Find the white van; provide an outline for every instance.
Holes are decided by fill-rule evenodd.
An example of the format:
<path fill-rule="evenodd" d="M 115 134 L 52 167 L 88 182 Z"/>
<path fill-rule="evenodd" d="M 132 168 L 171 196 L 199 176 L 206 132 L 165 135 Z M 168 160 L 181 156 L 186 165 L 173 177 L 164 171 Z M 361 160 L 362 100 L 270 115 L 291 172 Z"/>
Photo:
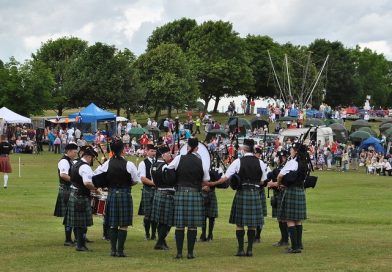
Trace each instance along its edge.
<path fill-rule="evenodd" d="M 329 127 L 318 127 L 316 131 L 316 127 L 312 127 L 309 133 L 309 134 L 305 140 L 305 144 L 309 144 L 310 139 L 311 140 L 315 140 L 317 137 L 317 141 L 320 145 L 324 145 L 327 142 L 331 143 L 333 140 L 333 132 L 331 128 Z M 306 132 L 310 129 L 308 128 L 299 128 L 297 129 L 286 129 L 282 131 L 279 135 L 279 140 L 282 144 L 284 143 L 289 139 L 298 139 L 303 137 Z"/>

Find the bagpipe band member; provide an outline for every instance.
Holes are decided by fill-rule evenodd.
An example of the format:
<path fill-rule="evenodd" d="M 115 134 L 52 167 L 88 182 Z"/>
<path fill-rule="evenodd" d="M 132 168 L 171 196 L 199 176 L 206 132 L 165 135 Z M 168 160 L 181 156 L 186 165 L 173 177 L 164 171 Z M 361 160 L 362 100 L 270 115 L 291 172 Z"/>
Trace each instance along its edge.
<path fill-rule="evenodd" d="M 151 144 L 147 144 L 146 153 L 147 151 L 147 157 L 139 164 L 138 169 L 140 175 L 141 181 L 143 184 L 141 201 L 139 206 L 138 215 L 144 215 L 144 222 L 143 220 L 145 231 L 145 239 L 148 240 L 156 240 L 156 223 L 151 221 L 150 219 L 152 207 L 152 203 L 155 192 L 155 186 L 151 179 L 151 167 L 154 162 L 156 154 L 156 147 Z M 150 234 L 150 226 L 151 228 L 151 237 Z"/>
<path fill-rule="evenodd" d="M 4 173 L 3 177 L 4 181 L 4 186 L 3 184 L 4 189 L 7 189 L 8 185 L 8 174 L 13 172 L 12 171 L 12 167 L 11 166 L 9 157 L 10 153 L 13 149 L 12 145 L 7 141 L 6 135 L 1 135 L 0 150 L 0 172 Z"/>
<path fill-rule="evenodd" d="M 202 193 L 204 201 L 205 213 L 205 222 L 203 227 L 202 228 L 202 232 L 200 237 L 200 241 L 203 242 L 209 241 L 213 240 L 213 231 L 215 222 L 215 218 L 219 217 L 218 216 L 218 206 L 217 199 L 215 191 L 215 187 L 210 187 L 210 189 L 208 192 L 204 191 Z M 207 229 L 207 217 L 208 219 L 208 236 L 206 235 Z"/>
<path fill-rule="evenodd" d="M 65 153 L 59 161 L 58 164 L 59 189 L 54 212 L 54 216 L 64 218 L 66 214 L 68 201 L 70 196 L 71 190 L 71 179 L 70 175 L 71 171 L 71 168 L 73 164 L 73 161 L 77 156 L 78 145 L 71 143 L 65 146 Z M 72 239 L 72 227 L 65 225 L 65 239 L 64 246 L 73 246 L 74 242 Z"/>
<path fill-rule="evenodd" d="M 301 249 L 303 249 L 302 240 L 302 221 L 306 219 L 306 203 L 304 187 L 304 181 L 308 171 L 307 156 L 307 151 L 305 146 L 299 143 L 294 143 L 290 150 L 290 156 L 291 158 L 282 169 L 279 173 L 277 180 L 279 185 L 283 185 L 285 187 L 280 207 L 278 213 L 279 218 L 287 222 L 288 232 L 290 237 L 291 245 L 287 252 L 290 253 L 301 253 Z"/>
<path fill-rule="evenodd" d="M 91 146 L 85 146 L 82 151 L 83 154 L 80 160 L 72 166 L 70 178 L 71 178 L 71 192 L 67 206 L 67 210 L 63 225 L 75 228 L 77 241 L 76 251 L 88 251 L 90 250 L 86 247 L 86 237 L 87 227 L 92 226 L 93 225 L 93 221 L 90 196 L 90 191 L 98 192 L 92 182 L 93 172 L 91 166 L 95 157 L 98 155 Z"/>
<path fill-rule="evenodd" d="M 262 203 L 263 217 L 266 217 L 267 215 L 267 208 L 265 190 L 265 186 L 260 186 L 259 188 L 260 198 Z M 261 241 L 261 234 L 263 226 L 261 225 L 262 226 L 257 226 L 256 230 L 255 241 L 256 243 L 260 243 Z M 257 147 L 256 149 L 255 147 L 255 156 L 259 159 L 261 160 L 263 156 L 263 151 L 261 148 Z M 267 173 L 268 175 L 268 170 Z"/>
<path fill-rule="evenodd" d="M 278 161 L 278 166 L 271 172 L 267 175 L 269 181 L 268 183 L 268 187 L 273 189 L 273 196 L 271 197 L 272 217 L 277 219 L 279 226 L 281 237 L 279 241 L 272 245 L 277 247 L 282 246 L 288 246 L 288 234 L 287 223 L 278 216 L 278 211 L 280 208 L 282 200 L 284 189 L 283 187 L 279 187 L 277 182 L 277 178 L 281 170 L 285 165 L 287 161 L 288 154 L 286 150 L 282 150 L 277 153 Z"/>
<path fill-rule="evenodd" d="M 109 233 L 111 245 L 111 256 L 126 257 L 124 250 L 124 246 L 127 236 L 128 226 L 131 226 L 133 221 L 133 205 L 131 191 L 131 186 L 137 184 L 140 180 L 138 171 L 135 165 L 131 162 L 124 159 L 124 145 L 121 139 L 114 138 L 110 146 L 113 153 L 113 156 L 94 172 L 94 178 L 100 179 L 100 176 L 103 176 L 105 180 L 105 186 L 109 189 L 107 201 L 107 205 L 105 217 L 105 221 L 110 228 Z"/>
<path fill-rule="evenodd" d="M 182 258 L 182 252 L 184 239 L 185 227 L 187 227 L 187 245 L 188 253 L 187 258 L 191 259 L 195 258 L 193 251 L 196 240 L 197 232 L 197 227 L 203 227 L 204 223 L 205 214 L 203 199 L 201 194 L 202 188 L 208 191 L 208 182 L 210 178 L 208 169 L 203 169 L 202 161 L 198 153 L 198 138 L 190 138 L 188 141 L 188 153 L 185 155 L 178 156 L 169 164 L 168 169 L 175 169 L 176 173 L 176 192 L 174 198 L 175 205 L 174 210 L 174 225 L 176 226 L 175 235 L 177 250 L 176 258 L 178 259 Z"/>
<path fill-rule="evenodd" d="M 157 189 L 154 196 L 152 208 L 151 219 L 154 222 L 158 224 L 158 239 L 154 249 L 159 250 L 168 250 L 169 248 L 166 242 L 166 238 L 171 228 L 174 224 L 174 198 L 175 190 L 174 185 L 176 181 L 175 177 L 171 179 L 167 174 L 166 169 L 168 164 L 172 161 L 170 150 L 167 146 L 161 146 L 157 148 L 157 161 L 152 165 L 151 174 L 152 179 Z"/>
<path fill-rule="evenodd" d="M 241 159 L 236 159 L 228 168 L 224 176 L 216 182 L 210 182 L 209 186 L 215 186 L 227 181 L 227 179 L 231 179 L 236 178 L 238 185 L 236 188 L 236 193 L 232 204 L 229 222 L 236 225 L 236 235 L 238 243 L 238 250 L 236 256 L 253 256 L 253 244 L 255 237 L 255 231 L 258 226 L 262 226 L 264 223 L 262 202 L 260 196 L 260 187 L 266 179 L 267 168 L 266 164 L 254 156 L 254 140 L 250 139 L 245 139 L 240 151 L 243 155 Z M 248 227 L 247 233 L 248 243 L 246 254 L 244 251 L 244 246 L 245 226 Z"/>

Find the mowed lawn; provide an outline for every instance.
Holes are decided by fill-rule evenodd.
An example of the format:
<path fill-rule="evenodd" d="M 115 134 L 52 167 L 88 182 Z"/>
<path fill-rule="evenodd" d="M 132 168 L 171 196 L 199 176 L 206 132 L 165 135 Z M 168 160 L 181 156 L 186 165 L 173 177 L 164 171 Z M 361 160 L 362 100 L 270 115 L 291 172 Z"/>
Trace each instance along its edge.
<path fill-rule="evenodd" d="M 109 242 L 102 240 L 102 218 L 94 216 L 94 226 L 88 229 L 88 237 L 96 242 L 88 246 L 95 251 L 88 253 L 77 253 L 75 249 L 63 246 L 64 238 L 62 220 L 52 216 L 57 194 L 58 182 L 56 166 L 59 156 L 45 152 L 43 155 L 12 155 L 14 173 L 10 175 L 8 190 L 0 189 L 0 271 L 193 271 L 392 271 L 392 177 L 382 177 L 366 175 L 364 171 L 344 173 L 320 171 L 318 184 L 316 189 L 307 190 L 308 219 L 304 225 L 304 250 L 302 254 L 290 255 L 284 254 L 284 249 L 270 246 L 280 238 L 276 221 L 270 217 L 271 211 L 269 205 L 266 221 L 262 235 L 262 243 L 254 245 L 254 258 L 240 258 L 232 256 L 236 251 L 235 227 L 227 222 L 234 193 L 231 189 L 217 191 L 219 207 L 219 217 L 216 221 L 214 240 L 208 243 L 197 243 L 195 251 L 197 258 L 193 260 L 174 260 L 175 253 L 174 230 L 169 235 L 168 243 L 171 249 L 165 252 L 153 250 L 154 241 L 145 241 L 141 216 L 134 215 L 134 226 L 129 229 L 126 245 L 127 258 L 117 258 L 109 257 Z M 141 193 L 141 185 L 133 187 L 134 214 L 137 214 Z M 18 157 L 21 158 L 21 178 L 18 177 Z"/>

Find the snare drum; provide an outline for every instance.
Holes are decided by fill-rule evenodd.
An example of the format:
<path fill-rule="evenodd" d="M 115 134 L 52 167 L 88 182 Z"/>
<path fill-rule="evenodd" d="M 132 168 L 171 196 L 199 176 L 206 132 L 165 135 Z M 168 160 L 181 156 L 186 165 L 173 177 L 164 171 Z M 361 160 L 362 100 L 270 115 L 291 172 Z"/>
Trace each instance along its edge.
<path fill-rule="evenodd" d="M 101 216 L 105 215 L 107 194 L 104 194 L 100 195 L 92 194 L 91 201 L 92 213 L 96 215 L 101 215 Z"/>

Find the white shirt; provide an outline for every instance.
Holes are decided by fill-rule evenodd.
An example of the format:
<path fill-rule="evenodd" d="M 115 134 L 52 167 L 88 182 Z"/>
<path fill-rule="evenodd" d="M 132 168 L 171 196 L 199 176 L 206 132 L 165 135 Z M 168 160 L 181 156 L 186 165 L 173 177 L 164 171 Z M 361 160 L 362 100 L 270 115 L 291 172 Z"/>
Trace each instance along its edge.
<path fill-rule="evenodd" d="M 167 168 L 169 169 L 173 169 L 177 170 L 181 157 L 181 155 L 179 155 L 175 157 L 173 161 L 169 164 Z M 204 166 L 203 169 L 203 181 L 208 181 L 210 180 L 209 169 L 206 169 Z M 199 157 L 199 154 L 195 153 L 191 153 L 193 154 L 198 157 Z"/>
<path fill-rule="evenodd" d="M 79 174 L 82 178 L 83 182 L 84 185 L 88 184 L 92 184 L 92 180 L 93 172 L 92 168 L 87 164 L 82 164 L 79 169 Z M 87 163 L 87 161 L 82 158 L 81 160 Z"/>
<path fill-rule="evenodd" d="M 278 174 L 285 175 L 291 171 L 295 171 L 298 170 L 298 161 L 297 163 L 296 159 L 293 159 L 289 160 L 281 170 Z"/>
<path fill-rule="evenodd" d="M 68 175 L 69 173 L 70 166 L 69 162 L 65 159 L 61 159 L 58 163 L 58 168 L 60 173 L 61 174 L 59 175 L 64 174 Z"/>
<path fill-rule="evenodd" d="M 234 174 L 238 174 L 239 173 L 241 164 L 240 159 L 237 159 L 233 161 L 233 162 L 228 168 L 224 176 L 228 178 Z M 267 180 L 268 167 L 267 166 L 263 161 L 259 160 L 261 171 L 262 169 L 262 176 L 261 181 L 263 181 Z M 254 156 L 254 154 L 252 153 L 245 153 L 244 156 Z"/>
<path fill-rule="evenodd" d="M 131 174 L 133 182 L 140 182 L 140 176 L 138 171 L 134 163 L 128 161 L 126 165 L 126 169 L 129 174 Z M 105 172 L 107 172 L 109 164 L 109 163 L 111 159 L 110 159 L 96 169 L 93 174 L 95 176 Z"/>
<path fill-rule="evenodd" d="M 140 162 L 138 168 L 138 170 L 140 177 L 146 177 L 147 175 L 146 170 L 146 166 L 144 160 Z M 152 158 L 147 157 L 147 158 L 151 163 L 151 164 L 153 163 Z"/>

